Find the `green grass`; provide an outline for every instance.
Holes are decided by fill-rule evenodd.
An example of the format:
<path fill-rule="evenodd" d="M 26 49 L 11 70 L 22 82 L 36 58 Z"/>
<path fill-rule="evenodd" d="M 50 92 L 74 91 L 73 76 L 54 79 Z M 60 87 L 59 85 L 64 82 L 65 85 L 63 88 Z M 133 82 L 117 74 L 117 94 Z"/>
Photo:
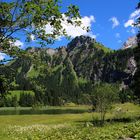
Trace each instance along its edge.
<path fill-rule="evenodd" d="M 28 72 L 27 76 L 30 78 L 37 77 L 39 74 L 39 70 L 37 70 L 33 67 L 35 66 L 33 64 Z"/>
<path fill-rule="evenodd" d="M 111 49 L 106 47 L 101 44 L 97 43 L 95 43 L 96 48 L 102 49 L 105 53 L 112 52 L 112 50 Z"/>
<path fill-rule="evenodd" d="M 26 93 L 24 94 L 29 94 L 34 95 L 34 92 L 33 91 L 29 91 L 19 90 L 12 90 L 14 91 L 9 91 L 9 94 L 7 94 L 8 99 L 9 98 L 16 96 L 19 101 L 19 99 L 21 94 Z"/>
<path fill-rule="evenodd" d="M 140 116 L 140 106 L 129 103 L 125 103 L 127 104 L 119 104 L 115 105 L 111 112 L 107 114 L 106 119 L 112 119 L 116 117 L 115 115 L 116 111 L 117 110 L 121 108 L 121 112 L 116 112 L 121 114 L 119 115 L 121 116 L 116 116 L 120 118 L 122 117 L 131 118 L 133 122 L 126 122 L 128 123 L 120 122 L 115 122 L 109 123 L 109 122 L 103 127 L 91 126 L 93 125 L 89 122 L 92 121 L 92 117 L 96 118 L 100 115 L 97 113 L 90 113 L 74 114 L 70 114 L 48 115 L 16 115 L 0 116 L 0 140 L 11 140 L 17 138 L 20 140 L 26 140 L 24 139 L 31 140 L 115 140 L 124 138 L 128 137 L 132 137 L 138 140 L 140 139 L 140 121 L 135 120 Z M 77 106 L 75 107 L 49 107 L 49 109 L 57 109 L 55 108 L 62 109 L 70 108 L 73 109 L 87 109 L 90 107 L 86 106 Z"/>

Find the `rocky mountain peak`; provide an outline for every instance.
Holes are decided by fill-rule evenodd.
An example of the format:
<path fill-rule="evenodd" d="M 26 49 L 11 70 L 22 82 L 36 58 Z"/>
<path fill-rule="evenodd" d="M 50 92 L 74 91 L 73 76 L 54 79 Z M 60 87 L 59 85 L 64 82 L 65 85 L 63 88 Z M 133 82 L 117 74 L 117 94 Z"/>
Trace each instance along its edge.
<path fill-rule="evenodd" d="M 137 37 L 135 36 L 131 37 L 128 38 L 128 39 L 123 45 L 122 49 L 132 48 L 137 46 Z"/>
<path fill-rule="evenodd" d="M 51 56 L 57 53 L 58 50 L 57 49 L 47 48 L 46 52 L 47 50 L 47 54 L 49 54 Z"/>
<path fill-rule="evenodd" d="M 67 53 L 66 48 L 65 46 L 62 46 L 58 48 L 58 53 L 57 54 L 61 56 L 66 57 Z"/>
<path fill-rule="evenodd" d="M 26 50 L 30 53 L 39 53 L 43 51 L 50 55 L 51 56 L 57 53 L 58 51 L 58 49 L 48 48 L 39 48 L 31 47 L 33 48 L 29 48 Z"/>
<path fill-rule="evenodd" d="M 40 51 L 42 49 L 40 48 L 30 47 L 32 48 L 27 48 L 27 51 L 30 53 L 35 53 L 36 51 L 36 53 Z"/>
<path fill-rule="evenodd" d="M 82 36 L 84 35 L 80 36 L 79 36 L 73 39 L 67 46 L 68 51 L 74 49 L 76 46 L 77 48 L 83 46 L 88 46 L 93 43 L 95 43 L 95 39 L 92 38 L 88 36 Z"/>

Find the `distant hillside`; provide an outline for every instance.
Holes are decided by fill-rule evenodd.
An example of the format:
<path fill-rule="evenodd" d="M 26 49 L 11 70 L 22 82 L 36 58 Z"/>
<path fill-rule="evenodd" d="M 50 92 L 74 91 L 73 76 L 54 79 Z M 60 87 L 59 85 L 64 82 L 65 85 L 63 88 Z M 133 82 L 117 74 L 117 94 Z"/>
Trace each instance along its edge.
<path fill-rule="evenodd" d="M 88 93 L 91 91 L 91 87 L 97 83 L 101 82 L 116 83 L 124 83 L 124 85 L 129 85 L 130 83 L 136 68 L 135 62 L 133 58 L 133 49 L 127 49 L 115 51 L 107 48 L 103 45 L 99 43 L 94 39 L 85 36 L 81 36 L 74 39 L 65 47 L 61 47 L 57 49 L 43 48 L 27 48 L 27 55 L 19 58 L 15 60 L 9 64 L 1 66 L 0 73 L 5 75 L 9 80 L 10 86 L 11 84 L 11 89 L 18 90 L 33 90 L 36 94 L 42 101 L 42 96 L 45 101 L 50 103 L 51 105 L 55 105 L 55 103 L 59 104 L 59 103 L 67 100 L 72 101 L 76 101 L 82 93 Z"/>

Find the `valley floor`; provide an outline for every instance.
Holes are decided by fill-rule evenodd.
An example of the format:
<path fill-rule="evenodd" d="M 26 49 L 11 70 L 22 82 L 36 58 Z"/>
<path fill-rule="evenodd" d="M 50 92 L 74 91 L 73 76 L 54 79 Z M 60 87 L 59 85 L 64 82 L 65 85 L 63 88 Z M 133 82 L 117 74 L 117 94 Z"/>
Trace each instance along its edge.
<path fill-rule="evenodd" d="M 66 113 L 60 114 L 51 115 L 46 114 L 38 115 L 0 115 L 0 140 L 119 140 L 127 138 L 132 138 L 138 140 L 140 140 L 140 107 L 131 103 L 124 103 L 126 104 L 121 104 L 115 105 L 111 112 L 107 114 L 106 118 L 106 122 L 105 126 L 101 127 L 97 125 L 99 114 L 95 112 L 93 113 L 86 112 L 77 114 L 70 114 L 72 113 L 64 114 Z M 76 107 L 61 107 L 59 108 L 62 109 L 68 109 L 70 108 L 74 110 L 75 109 L 83 108 L 88 110 L 89 108 L 88 106 L 82 107 L 84 106 L 80 106 Z M 55 107 L 50 107 L 50 108 L 55 109 Z M 59 107 L 56 107 L 58 109 Z"/>

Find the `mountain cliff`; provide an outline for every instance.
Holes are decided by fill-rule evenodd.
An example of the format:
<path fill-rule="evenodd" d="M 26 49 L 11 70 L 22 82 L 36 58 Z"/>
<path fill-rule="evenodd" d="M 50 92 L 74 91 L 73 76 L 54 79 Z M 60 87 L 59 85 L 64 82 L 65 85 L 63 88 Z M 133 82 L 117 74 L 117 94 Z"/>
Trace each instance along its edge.
<path fill-rule="evenodd" d="M 114 83 L 124 83 L 124 85 L 129 85 L 134 74 L 136 69 L 136 65 L 133 56 L 133 49 L 130 48 L 116 51 L 107 48 L 103 45 L 95 40 L 89 37 L 83 36 L 74 38 L 66 47 L 61 47 L 56 49 L 44 48 L 27 48 L 27 54 L 13 61 L 6 65 L 2 66 L 1 65 L 0 74 L 4 74 L 9 80 L 10 86 L 11 84 L 11 89 L 26 90 L 34 90 L 37 96 L 43 96 L 45 100 L 53 105 L 56 100 L 59 100 L 57 103 L 60 101 L 60 96 L 64 100 L 76 100 L 81 93 L 87 93 L 91 91 L 92 86 L 97 84 L 101 82 Z"/>
<path fill-rule="evenodd" d="M 134 37 L 129 37 L 125 43 L 123 45 L 122 49 L 134 48 L 135 47 L 138 45 L 137 40 L 137 36 L 132 36 Z"/>

